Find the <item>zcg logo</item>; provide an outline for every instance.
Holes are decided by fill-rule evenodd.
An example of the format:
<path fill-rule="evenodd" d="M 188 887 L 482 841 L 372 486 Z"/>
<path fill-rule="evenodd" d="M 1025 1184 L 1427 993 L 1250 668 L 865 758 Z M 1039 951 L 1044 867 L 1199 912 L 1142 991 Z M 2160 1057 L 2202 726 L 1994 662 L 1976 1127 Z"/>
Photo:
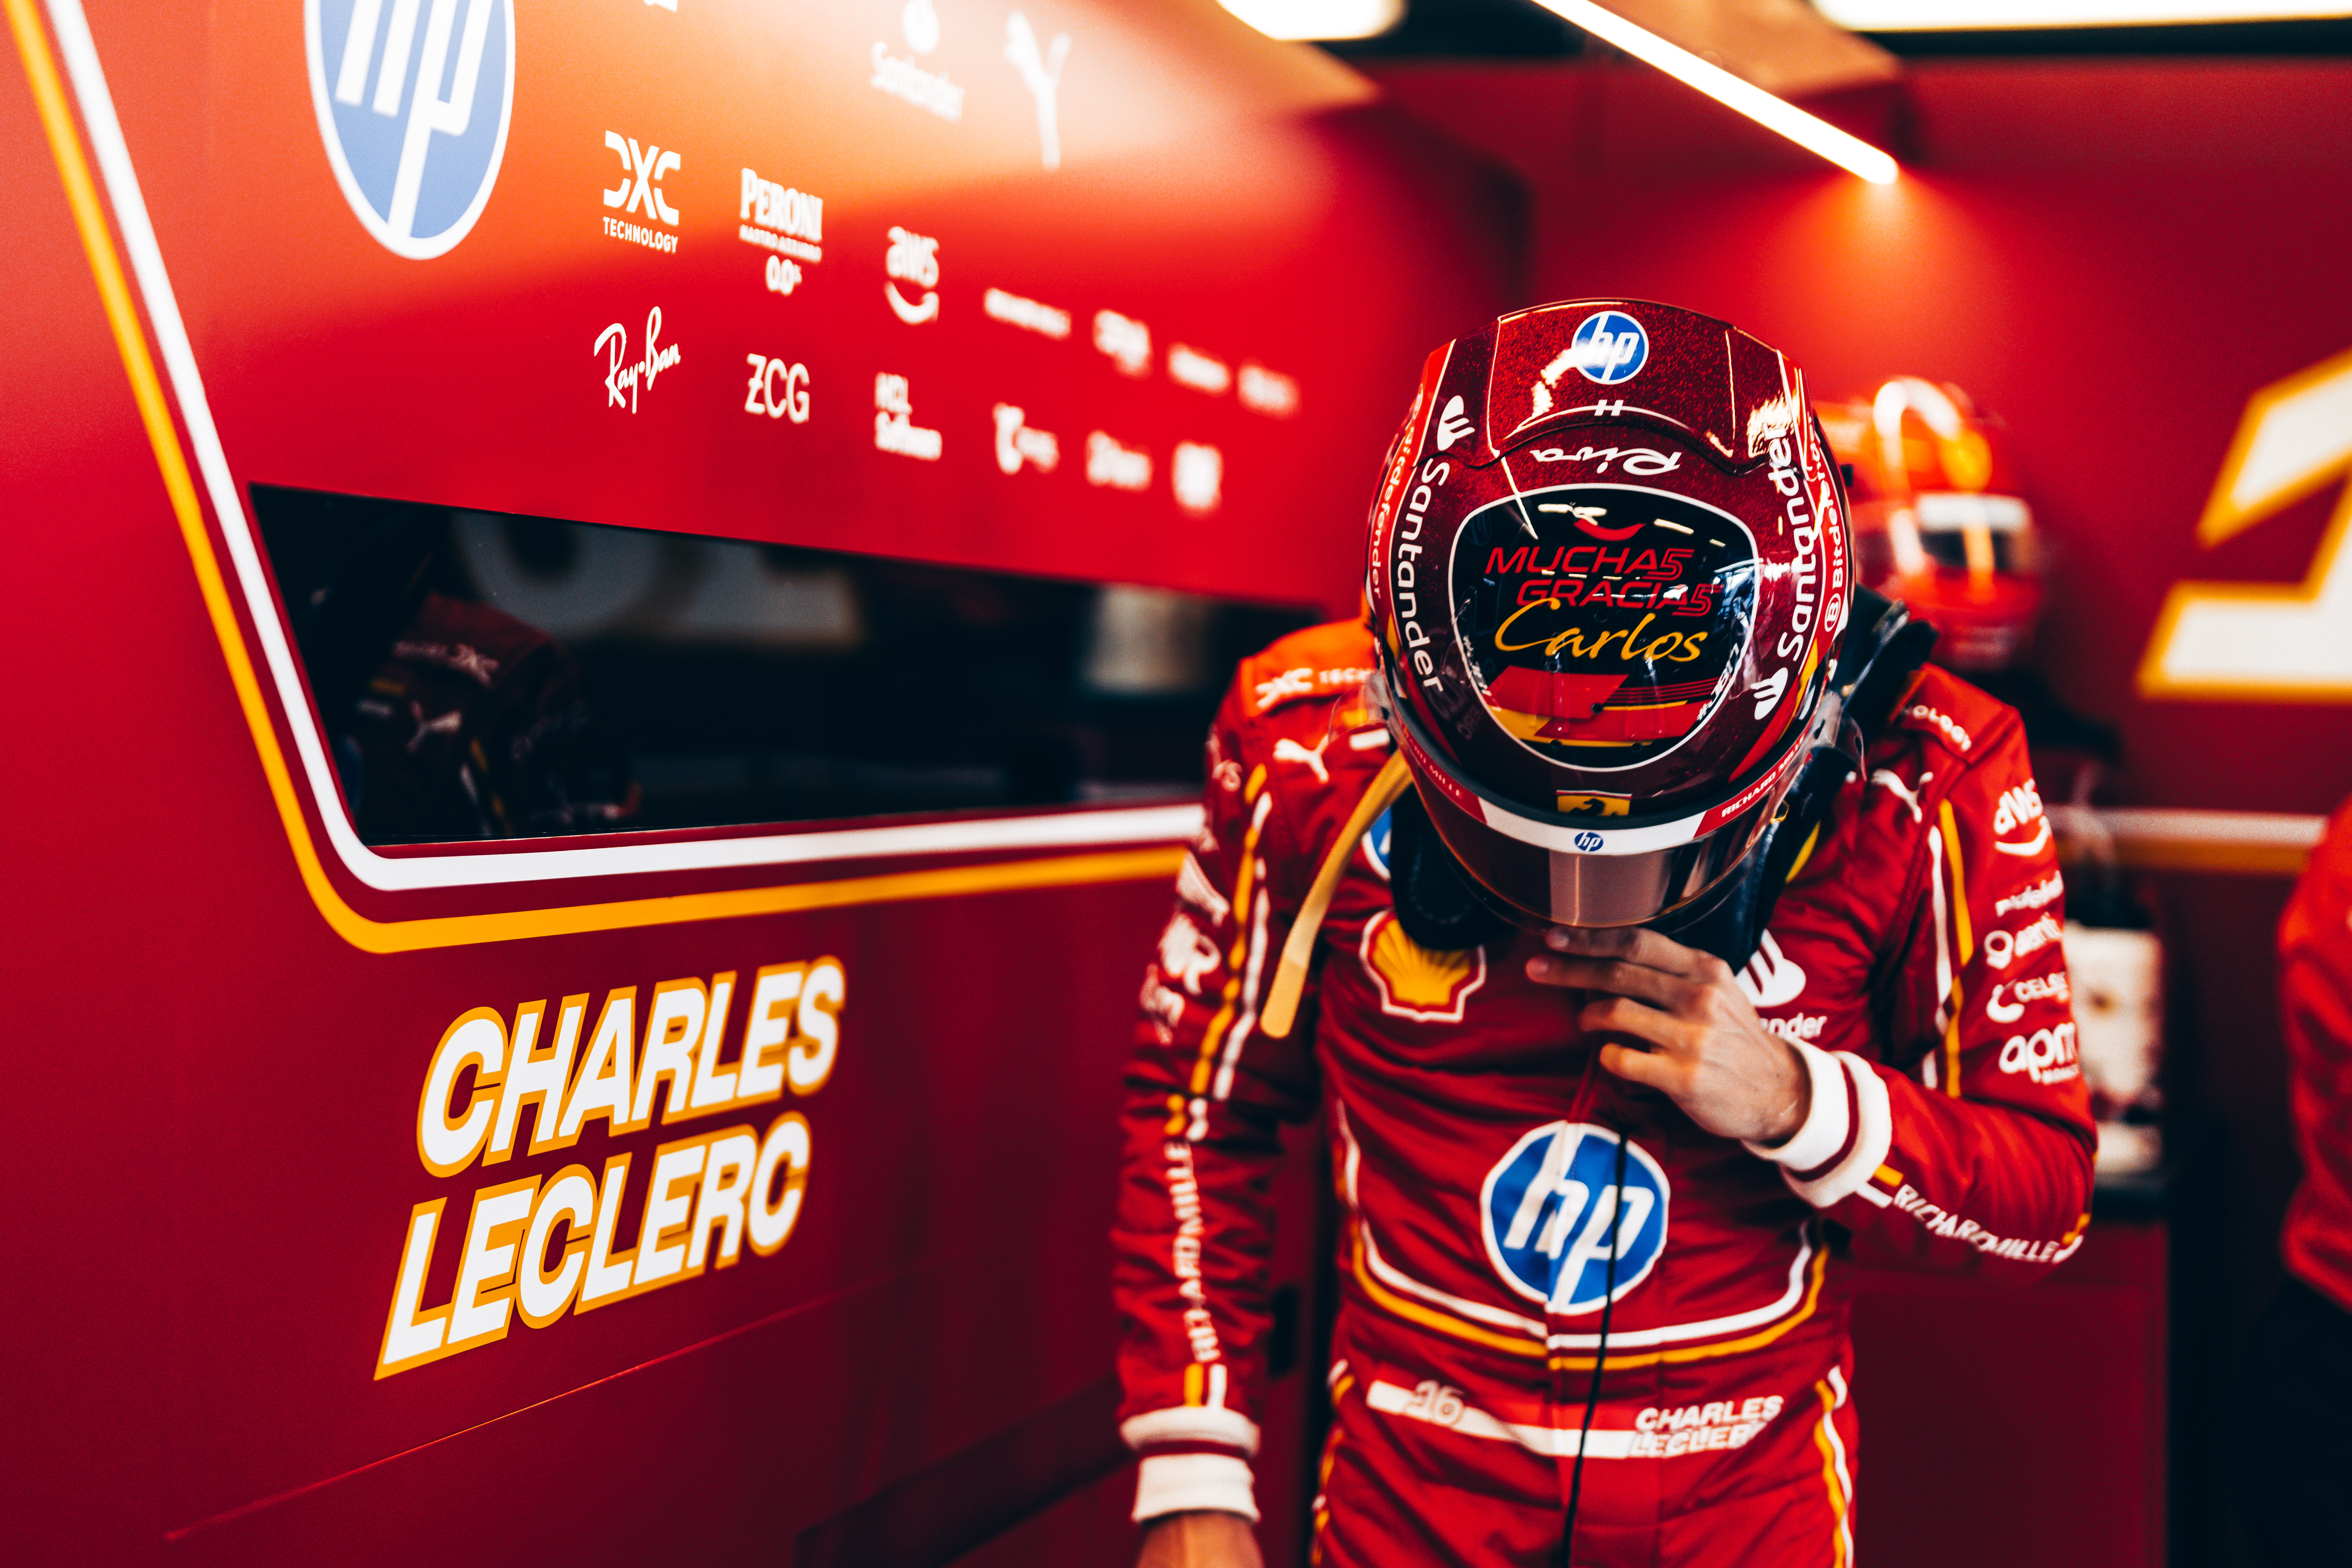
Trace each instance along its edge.
<path fill-rule="evenodd" d="M 1596 1310 L 1611 1297 L 1622 1299 L 1643 1281 L 1664 1250 L 1670 1197 L 1668 1181 L 1654 1159 L 1636 1144 L 1625 1143 L 1622 1168 L 1622 1210 L 1618 1206 L 1619 1135 L 1591 1124 L 1559 1121 L 1531 1130 L 1496 1164 L 1486 1178 L 1482 1197 L 1482 1228 L 1486 1253 L 1505 1285 L 1559 1316 L 1571 1316 Z M 1608 1289 L 1614 1248 L 1614 1292 Z"/>
<path fill-rule="evenodd" d="M 506 146 L 514 93 L 514 30 L 510 0 L 306 0 L 304 13 L 309 73 L 321 135 L 340 187 L 359 220 L 376 240 L 399 256 L 420 259 L 441 256 L 463 239 L 486 207 Z"/>

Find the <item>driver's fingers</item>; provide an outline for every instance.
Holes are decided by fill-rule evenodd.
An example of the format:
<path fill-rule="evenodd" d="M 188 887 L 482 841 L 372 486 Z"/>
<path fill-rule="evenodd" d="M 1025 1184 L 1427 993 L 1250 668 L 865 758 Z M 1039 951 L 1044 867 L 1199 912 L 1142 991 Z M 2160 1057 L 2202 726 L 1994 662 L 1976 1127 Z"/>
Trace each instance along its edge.
<path fill-rule="evenodd" d="M 1659 1007 L 1673 1008 L 1686 1004 L 1692 988 L 1690 981 L 1663 970 L 1623 959 L 1548 954 L 1530 956 L 1526 966 L 1529 978 L 1541 984 L 1609 993 L 1613 995 L 1633 997 Z"/>
<path fill-rule="evenodd" d="M 1688 1091 L 1692 1074 L 1686 1065 L 1667 1054 L 1645 1052 L 1616 1042 L 1604 1044 L 1598 1054 L 1601 1065 L 1607 1070 L 1620 1078 L 1673 1095 Z"/>
<path fill-rule="evenodd" d="M 1731 967 L 1711 952 L 1684 945 L 1648 928 L 1591 928 L 1555 927 L 1544 933 L 1547 945 L 1554 951 L 1572 955 L 1615 958 L 1713 985 L 1731 979 Z"/>
<path fill-rule="evenodd" d="M 1670 1053 L 1694 1051 L 1705 1043 L 1706 1028 L 1677 1016 L 1622 996 L 1595 996 L 1578 1011 L 1577 1025 L 1583 1033 L 1639 1041 Z"/>
<path fill-rule="evenodd" d="M 1614 958 L 1675 973 L 1690 973 L 1696 959 L 1706 956 L 1644 927 L 1581 928 L 1555 926 L 1545 933 L 1545 942 L 1553 951 L 1580 956 Z"/>

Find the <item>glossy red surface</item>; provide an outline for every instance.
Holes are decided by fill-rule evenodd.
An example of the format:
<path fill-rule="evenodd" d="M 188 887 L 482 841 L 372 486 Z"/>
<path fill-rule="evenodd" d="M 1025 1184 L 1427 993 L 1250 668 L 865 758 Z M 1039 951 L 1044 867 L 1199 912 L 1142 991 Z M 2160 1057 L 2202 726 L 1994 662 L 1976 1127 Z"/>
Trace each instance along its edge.
<path fill-rule="evenodd" d="M 11 627 L 50 672 L 13 686 L 4 714 L 26 740 L 0 789 L 11 832 L 1 931 L 25 999 L 15 1060 L 40 1115 L 20 1142 L 39 1264 L 11 1293 L 7 1402 L 12 1561 L 408 1562 L 425 1552 L 626 1561 L 942 1562 L 1121 1468 L 1108 1399 L 1110 1141 L 1135 981 L 1167 900 L 1168 840 L 1038 847 L 848 848 L 824 860 L 640 870 L 386 889 L 439 852 L 345 855 L 299 753 L 309 713 L 273 687 L 264 645 L 278 606 L 244 595 L 234 564 L 244 518 L 209 507 L 257 481 L 1340 607 L 1354 600 L 1363 508 L 1395 395 L 1427 344 L 1495 312 L 1508 268 L 1496 179 L 1310 52 L 1271 45 L 1207 5 L 1037 12 L 1041 45 L 1066 33 L 1054 171 L 1003 14 L 944 7 L 932 69 L 965 86 L 954 123 L 870 86 L 877 38 L 904 58 L 910 7 L 641 6 L 520 15 L 511 136 L 481 221 L 443 258 L 411 261 L 370 238 L 331 176 L 305 73 L 301 10 L 154 13 L 100 0 L 89 20 L 234 489 L 213 489 L 185 382 L 165 387 L 201 505 L 184 540 L 22 70 L 0 87 L 16 237 L 0 334 L 42 384 L 0 412 L 5 567 L 29 592 Z M 836 1067 L 819 1089 L 614 1138 L 591 1121 L 575 1146 L 437 1177 L 421 1163 L 418 1105 L 436 1042 L 464 1013 L 587 994 L 734 972 L 728 1037 L 742 1040 L 755 970 L 828 955 L 846 973 Z M 448 1355 L 382 1368 L 392 1319 L 450 1301 L 478 1190 L 630 1156 L 613 1254 L 634 1244 L 656 1145 L 790 1110 L 811 1129 L 805 1204 L 781 1250 Z M 822 256 L 784 296 L 736 232 L 740 169 L 824 196 Z M 684 151 L 663 187 L 681 219 L 667 251 L 605 236 L 606 131 Z M 658 309 L 679 358 L 615 405 L 598 333 Z M 1297 1365 L 1296 1416 L 1268 1431 L 1276 1542 L 1302 1517 L 1310 1369 Z M 904 323 L 883 297 L 894 225 L 937 241 L 936 319 Z M 877 377 L 942 441 L 936 462 L 877 447 Z M 1092 341 L 1098 309 L 1149 326 L 1149 375 L 1129 377 Z M 1092 430 L 1152 459 L 1144 489 L 1087 482 Z M 394 1302 L 413 1208 L 446 1205 L 411 1307 Z M 986 314 L 990 288 L 1070 312 L 1058 341 Z M 1172 487 L 1178 442 L 1222 454 L 1213 507 Z M 814 908 L 729 916 L 710 897 L 815 886 Z M 1178 342 L 1226 367 L 1215 394 L 1169 379 Z M 1080 1529 L 1088 1552 L 1125 1551 L 1124 1507 L 1103 1506 Z M 1311 1328 L 1311 1225 L 1282 1263 Z M 598 854 L 743 838 L 708 832 L 600 841 Z M 141 291 L 143 353 L 171 366 L 158 296 Z M 793 367 L 747 412 L 747 354 Z M 111 257 L 131 251 L 121 214 L 94 237 Z M 210 569 L 229 574 L 216 621 L 198 590 Z"/>

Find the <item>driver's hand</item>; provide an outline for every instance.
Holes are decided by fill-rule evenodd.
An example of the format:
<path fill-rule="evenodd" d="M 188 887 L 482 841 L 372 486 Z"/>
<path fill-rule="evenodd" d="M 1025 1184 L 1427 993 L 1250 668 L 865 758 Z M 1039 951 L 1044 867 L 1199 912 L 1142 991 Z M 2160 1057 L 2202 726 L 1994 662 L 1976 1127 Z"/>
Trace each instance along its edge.
<path fill-rule="evenodd" d="M 1593 993 L 1577 1015 L 1580 1026 L 1589 1033 L 1614 1037 L 1601 1048 L 1600 1064 L 1617 1076 L 1666 1093 L 1702 1130 L 1768 1147 L 1784 1142 L 1803 1125 L 1811 1108 L 1811 1077 L 1790 1043 L 1767 1031 L 1725 962 L 1643 928 L 1555 928 L 1546 933 L 1547 952 L 1528 959 L 1526 973 L 1538 983 Z"/>
<path fill-rule="evenodd" d="M 1170 1514 L 1150 1521 L 1144 1527 L 1136 1568 L 1263 1568 L 1263 1561 L 1251 1522 L 1240 1514 L 1203 1510 Z"/>

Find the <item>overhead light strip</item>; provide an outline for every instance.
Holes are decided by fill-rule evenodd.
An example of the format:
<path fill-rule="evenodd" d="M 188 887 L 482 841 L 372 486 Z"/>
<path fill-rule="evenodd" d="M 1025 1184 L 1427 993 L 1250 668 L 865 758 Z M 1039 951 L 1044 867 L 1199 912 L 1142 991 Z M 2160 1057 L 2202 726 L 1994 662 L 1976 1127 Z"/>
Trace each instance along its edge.
<path fill-rule="evenodd" d="M 2352 15 L 2344 0 L 1816 0 L 1824 18 L 1854 31 L 1957 31 L 2186 25 L 2239 22 L 2336 19 Z"/>
<path fill-rule="evenodd" d="M 1894 184 L 1900 168 L 1891 155 L 1588 0 L 1538 0 L 1540 5 L 1586 32 L 1657 68 L 1826 159 L 1874 184 Z"/>

